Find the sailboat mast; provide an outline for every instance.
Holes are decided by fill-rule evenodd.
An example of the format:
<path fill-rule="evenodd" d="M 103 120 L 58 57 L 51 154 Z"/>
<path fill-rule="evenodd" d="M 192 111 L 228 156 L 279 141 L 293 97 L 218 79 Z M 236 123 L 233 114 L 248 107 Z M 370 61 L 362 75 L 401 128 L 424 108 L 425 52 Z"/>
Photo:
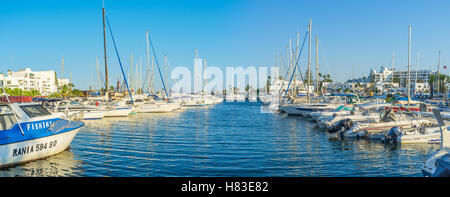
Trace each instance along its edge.
<path fill-rule="evenodd" d="M 61 76 L 60 85 L 61 83 L 60 88 L 61 93 L 62 95 L 63 85 L 63 81 L 62 83 L 63 78 L 63 74 L 64 64 L 64 57 L 62 57 L 62 67 Z"/>
<path fill-rule="evenodd" d="M 419 51 L 417 54 L 416 65 L 415 80 L 414 95 L 416 95 L 417 80 L 418 76 L 418 67 L 420 55 Z"/>
<path fill-rule="evenodd" d="M 319 68 L 318 53 L 318 45 L 319 39 L 318 41 L 318 37 L 316 34 L 316 80 L 317 96 L 319 96 L 319 77 L 318 72 Z"/>
<path fill-rule="evenodd" d="M 440 74 L 440 58 L 441 52 L 439 49 L 438 58 L 438 62 L 437 77 L 437 91 L 439 94 L 440 90 L 440 78 L 439 80 L 440 76 L 439 78 Z"/>
<path fill-rule="evenodd" d="M 106 91 L 105 93 L 107 97 L 106 97 L 109 101 L 109 89 L 108 84 L 109 86 L 108 79 L 108 74 L 107 63 L 107 59 L 106 42 L 106 38 L 105 21 L 105 9 L 103 6 L 102 10 L 103 16 L 103 29 L 104 45 L 104 51 L 105 67 L 105 77 Z"/>
<path fill-rule="evenodd" d="M 310 94 L 310 90 L 309 86 L 310 88 L 311 74 L 311 68 L 310 70 L 311 64 L 311 25 L 312 21 L 310 18 L 308 33 L 309 33 L 308 37 L 309 35 L 309 40 L 308 57 L 308 82 L 307 93 L 308 103 L 309 105 L 311 101 Z"/>
<path fill-rule="evenodd" d="M 139 85 L 137 86 L 139 91 L 139 95 L 140 94 L 142 93 L 142 89 L 139 88 L 139 86 L 142 82 L 142 74 L 141 76 L 142 70 L 142 56 L 140 56 L 139 70 L 138 75 L 138 80 L 139 84 L 138 82 Z"/>
<path fill-rule="evenodd" d="M 410 64 L 411 42 L 411 26 L 409 26 L 409 37 L 408 52 L 408 84 L 407 82 L 408 90 L 408 104 L 410 104 Z"/>
<path fill-rule="evenodd" d="M 395 53 L 393 50 L 392 59 L 392 69 L 393 67 L 392 71 L 391 82 L 391 86 L 392 88 L 394 87 L 393 83 L 394 85 L 394 80 L 395 66 Z"/>
<path fill-rule="evenodd" d="M 168 56 L 164 55 L 165 69 L 165 80 L 164 80 L 167 84 L 167 57 Z"/>
<path fill-rule="evenodd" d="M 97 72 L 97 88 L 100 88 L 100 73 L 99 68 L 98 57 L 96 57 Z"/>
<path fill-rule="evenodd" d="M 207 81 L 206 76 L 206 71 L 207 67 L 206 62 L 206 58 L 203 59 L 204 67 L 203 73 L 202 80 L 203 78 L 202 85 L 202 86 L 204 94 L 206 94 L 205 90 L 205 86 Z"/>
<path fill-rule="evenodd" d="M 146 39 L 147 43 L 146 41 L 147 47 L 147 65 L 148 69 L 147 74 L 147 81 L 148 93 L 150 93 L 150 78 L 148 76 L 150 73 L 150 66 L 149 51 L 148 35 L 148 30 L 146 30 Z"/>
<path fill-rule="evenodd" d="M 132 62 L 133 58 L 131 57 L 133 57 L 131 53 L 130 68 L 131 66 L 130 77 L 131 92 L 133 92 L 133 66 Z"/>
<path fill-rule="evenodd" d="M 288 45 L 289 60 L 290 64 L 289 62 L 290 71 L 291 69 L 293 76 L 294 74 L 294 85 L 295 83 L 295 72 L 293 68 L 294 68 L 292 58 L 293 57 L 292 50 L 292 40 L 293 39 L 289 38 L 289 47 Z M 293 87 L 291 90 L 290 89 L 292 95 L 294 95 L 295 94 L 294 89 Z"/>
<path fill-rule="evenodd" d="M 150 90 L 151 88 L 151 93 L 152 95 L 154 90 L 153 81 L 153 77 L 154 73 L 153 75 L 154 71 L 153 73 L 154 69 L 154 58 L 152 55 L 152 60 L 151 75 L 151 83 Z"/>

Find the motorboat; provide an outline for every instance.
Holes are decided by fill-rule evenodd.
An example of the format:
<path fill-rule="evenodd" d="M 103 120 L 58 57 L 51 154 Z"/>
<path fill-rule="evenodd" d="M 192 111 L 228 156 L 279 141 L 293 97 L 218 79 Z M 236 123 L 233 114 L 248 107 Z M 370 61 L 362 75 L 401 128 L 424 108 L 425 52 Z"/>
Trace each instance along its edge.
<path fill-rule="evenodd" d="M 0 110 L 0 167 L 24 163 L 58 154 L 67 149 L 78 132 L 84 125 L 83 121 L 73 121 L 54 115 L 46 109 L 40 103 L 34 102 L 28 103 L 0 103 Z"/>
<path fill-rule="evenodd" d="M 331 112 L 340 106 L 336 104 L 322 103 L 317 103 L 315 104 L 289 104 L 280 106 L 280 111 L 287 113 L 289 115 L 305 116 L 306 117 L 309 113 L 316 112 Z"/>
<path fill-rule="evenodd" d="M 367 137 L 371 138 L 371 135 L 379 135 L 375 137 L 379 139 L 380 132 L 384 132 L 389 129 L 393 127 L 400 127 L 406 129 L 413 128 L 426 127 L 431 125 L 431 121 L 419 118 L 407 118 L 402 114 L 398 117 L 394 114 L 393 109 L 390 108 L 382 113 L 380 116 L 380 122 L 358 122 L 351 128 L 343 132 L 343 136 L 350 138 L 356 138 Z"/>
<path fill-rule="evenodd" d="M 384 143 L 391 144 L 400 144 L 423 143 L 430 143 L 428 144 L 436 143 L 440 143 L 440 139 L 441 135 L 440 131 L 440 127 L 433 127 L 423 128 L 425 127 L 413 128 L 412 130 L 402 129 L 398 127 L 394 127 L 390 129 L 388 133 L 381 137 L 381 141 Z M 450 127 L 447 127 L 447 129 L 450 129 Z"/>
<path fill-rule="evenodd" d="M 341 105 L 339 106 L 335 109 L 331 111 L 313 112 L 308 113 L 307 116 L 311 118 L 315 121 L 317 121 L 321 118 L 323 117 L 327 117 L 334 116 L 332 117 L 343 115 L 349 115 L 352 113 L 354 114 L 356 110 L 356 109 L 346 104 L 345 105 Z"/>

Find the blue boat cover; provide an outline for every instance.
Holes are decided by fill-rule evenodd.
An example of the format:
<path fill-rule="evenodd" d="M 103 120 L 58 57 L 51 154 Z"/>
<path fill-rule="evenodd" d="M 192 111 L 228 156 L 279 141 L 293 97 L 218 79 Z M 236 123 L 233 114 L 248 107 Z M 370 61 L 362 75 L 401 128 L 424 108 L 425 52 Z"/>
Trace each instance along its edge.
<path fill-rule="evenodd" d="M 437 166 L 437 167 L 432 177 L 450 177 L 450 154 L 447 154 L 436 160 Z"/>

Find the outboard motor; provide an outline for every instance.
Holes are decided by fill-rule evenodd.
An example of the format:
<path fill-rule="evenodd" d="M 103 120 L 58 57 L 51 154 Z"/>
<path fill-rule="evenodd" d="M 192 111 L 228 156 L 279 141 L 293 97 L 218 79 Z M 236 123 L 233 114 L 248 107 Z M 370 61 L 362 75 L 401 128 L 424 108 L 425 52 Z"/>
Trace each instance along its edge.
<path fill-rule="evenodd" d="M 347 118 L 339 121 L 333 124 L 330 129 L 327 130 L 327 132 L 332 133 L 334 133 L 347 130 L 352 127 L 354 123 L 353 122 L 352 120 Z"/>
<path fill-rule="evenodd" d="M 402 132 L 399 127 L 393 127 L 389 130 L 388 134 L 384 136 L 384 139 L 382 139 L 382 142 L 388 144 L 396 144 L 397 142 L 397 137 L 402 135 Z"/>

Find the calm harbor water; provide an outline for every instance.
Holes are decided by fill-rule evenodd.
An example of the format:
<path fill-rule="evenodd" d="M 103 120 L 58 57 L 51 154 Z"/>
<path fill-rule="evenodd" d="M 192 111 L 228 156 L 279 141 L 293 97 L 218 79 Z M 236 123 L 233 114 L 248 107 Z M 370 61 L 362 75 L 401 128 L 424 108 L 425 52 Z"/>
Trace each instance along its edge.
<path fill-rule="evenodd" d="M 167 114 L 137 114 L 124 118 L 107 118 L 100 120 L 85 121 L 86 125 L 79 132 L 72 143 L 69 150 L 52 157 L 0 170 L 0 176 L 62 176 L 101 177 L 105 176 L 118 177 L 182 177 L 186 176 L 265 177 L 275 176 L 280 177 L 328 177 L 393 176 L 398 177 L 421 176 L 421 166 L 431 148 L 437 149 L 436 145 L 428 145 L 388 146 L 374 141 L 358 140 L 341 140 L 332 138 L 323 131 L 317 129 L 314 123 L 304 120 L 300 117 L 292 117 L 275 113 L 261 113 L 261 106 L 257 103 L 224 103 L 208 107 L 190 108 Z"/>

